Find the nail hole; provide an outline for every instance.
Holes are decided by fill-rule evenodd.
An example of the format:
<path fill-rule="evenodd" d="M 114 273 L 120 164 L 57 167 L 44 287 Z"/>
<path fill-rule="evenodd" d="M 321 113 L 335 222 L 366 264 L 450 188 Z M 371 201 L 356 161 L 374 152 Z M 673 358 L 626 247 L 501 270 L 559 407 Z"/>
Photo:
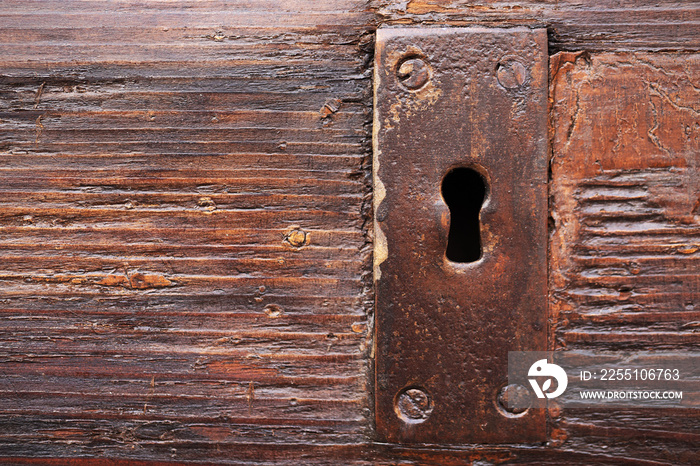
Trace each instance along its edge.
<path fill-rule="evenodd" d="M 477 261 L 481 258 L 482 250 L 479 214 L 486 195 L 486 184 L 482 175 L 472 168 L 461 167 L 451 170 L 444 178 L 442 184 L 442 196 L 450 211 L 450 224 L 446 256 L 448 260 L 459 263 L 468 263 Z"/>

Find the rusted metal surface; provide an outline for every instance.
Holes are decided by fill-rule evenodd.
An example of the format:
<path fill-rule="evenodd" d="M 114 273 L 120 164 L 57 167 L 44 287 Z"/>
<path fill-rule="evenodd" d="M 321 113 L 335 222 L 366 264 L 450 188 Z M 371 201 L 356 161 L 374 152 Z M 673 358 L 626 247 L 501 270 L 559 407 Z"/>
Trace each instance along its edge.
<path fill-rule="evenodd" d="M 515 350 L 544 350 L 547 346 L 547 44 L 546 31 L 523 28 L 397 28 L 378 30 L 375 73 L 375 268 L 377 319 L 376 342 L 376 428 L 380 441 L 436 444 L 477 442 L 494 443 L 535 442 L 545 439 L 545 418 L 542 412 L 509 413 L 498 406 L 507 382 L 507 352 Z M 451 261 L 446 253 L 452 218 L 443 196 L 445 174 L 458 167 L 470 168 L 481 176 L 486 192 L 479 212 L 480 258 L 471 262 Z"/>

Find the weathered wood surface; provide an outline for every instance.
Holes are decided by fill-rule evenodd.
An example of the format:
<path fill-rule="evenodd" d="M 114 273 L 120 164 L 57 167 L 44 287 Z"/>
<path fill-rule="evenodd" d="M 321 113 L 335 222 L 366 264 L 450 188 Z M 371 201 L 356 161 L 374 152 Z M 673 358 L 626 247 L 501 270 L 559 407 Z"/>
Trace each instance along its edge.
<path fill-rule="evenodd" d="M 360 1 L 337 1 L 325 6 L 314 2 L 123 2 L 58 1 L 52 2 L 3 2 L 0 9 L 0 305 L 0 456 L 98 456 L 168 460 L 234 460 L 239 457 L 283 458 L 290 453 L 271 453 L 282 444 L 355 444 L 364 442 L 370 417 L 368 398 L 368 288 L 370 281 L 368 224 L 371 105 L 371 19 Z"/>
<path fill-rule="evenodd" d="M 465 25 L 482 23 L 501 25 L 529 25 L 548 28 L 551 52 L 587 50 L 608 51 L 633 50 L 696 50 L 700 48 L 700 3 L 696 0 L 493 0 L 412 0 L 408 1 L 386 0 L 371 0 L 382 23 L 427 25 L 442 24 Z"/>
<path fill-rule="evenodd" d="M 92 464 L 166 464 L 170 462 L 310 464 L 690 464 L 696 462 L 700 420 L 692 411 L 555 412 L 550 442 L 540 447 L 411 448 L 372 444 L 371 371 L 370 161 L 372 32 L 377 24 L 462 24 L 484 22 L 549 25 L 550 50 L 698 50 L 698 3 L 661 1 L 533 2 L 467 2 L 265 1 L 47 1 L 0 1 L 0 455 L 4 464 Z M 697 54 L 592 54 L 585 56 L 558 55 L 552 61 L 552 319 L 557 345 L 581 348 L 688 348 L 698 344 L 698 110 L 699 66 Z"/>
<path fill-rule="evenodd" d="M 680 354 L 699 345 L 700 297 L 700 210 L 700 55 L 696 54 L 564 54 L 552 59 L 551 105 L 552 155 L 551 213 L 553 220 L 550 286 L 551 314 L 556 348 L 589 349 L 677 350 Z M 562 446 L 581 452 L 599 452 L 672 464 L 697 464 L 700 435 L 700 414 L 697 409 L 652 410 L 648 409 L 615 411 L 562 411 L 558 431 L 569 439 Z"/>

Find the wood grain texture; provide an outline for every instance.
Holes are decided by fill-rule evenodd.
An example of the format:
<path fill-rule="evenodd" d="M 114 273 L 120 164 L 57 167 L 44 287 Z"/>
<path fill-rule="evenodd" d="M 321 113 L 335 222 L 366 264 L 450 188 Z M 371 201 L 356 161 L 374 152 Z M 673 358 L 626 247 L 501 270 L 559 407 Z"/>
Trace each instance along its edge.
<path fill-rule="evenodd" d="M 526 25 L 545 27 L 549 30 L 549 52 L 588 50 L 697 50 L 700 46 L 700 2 L 693 0 L 586 0 L 481 0 L 476 2 L 468 0 L 371 0 L 382 22 L 393 24 L 415 24 L 426 25 L 449 24 L 462 26 L 471 24 Z"/>
<path fill-rule="evenodd" d="M 553 143 L 551 199 L 553 223 L 550 282 L 554 336 L 559 349 L 652 350 L 684 350 L 699 347 L 700 335 L 696 330 L 700 315 L 700 270 L 698 263 L 700 224 L 700 166 L 700 54 L 635 54 L 563 54 L 552 59 L 551 120 Z M 605 450 L 609 454 L 657 461 L 664 464 L 692 464 L 697 462 L 697 442 L 700 438 L 700 416 L 696 410 L 636 410 L 604 412 L 564 410 L 558 424 L 567 437 L 566 446 L 580 452 Z"/>
<path fill-rule="evenodd" d="M 371 110 L 371 21 L 362 1 L 336 1 L 323 6 L 312 2 L 136 2 L 48 1 L 0 4 L 0 63 L 0 369 L 0 456 L 29 457 L 80 457 L 169 461 L 293 461 L 288 452 L 303 445 L 314 457 L 333 453 L 312 444 L 358 444 L 366 441 L 370 417 L 368 387 L 370 250 L 368 225 Z"/>
<path fill-rule="evenodd" d="M 49 465 L 280 464 L 425 465 L 694 464 L 700 421 L 695 411 L 551 411 L 554 422 L 547 445 L 437 448 L 372 444 L 372 338 L 370 170 L 372 33 L 377 24 L 488 24 L 548 26 L 550 51 L 698 50 L 698 1 L 493 1 L 286 0 L 184 1 L 0 0 L 0 275 L 0 463 Z M 698 57 L 681 53 L 645 54 L 593 53 L 552 56 L 552 183 L 553 233 L 551 241 L 552 321 L 558 347 L 686 349 L 697 345 L 698 251 Z"/>

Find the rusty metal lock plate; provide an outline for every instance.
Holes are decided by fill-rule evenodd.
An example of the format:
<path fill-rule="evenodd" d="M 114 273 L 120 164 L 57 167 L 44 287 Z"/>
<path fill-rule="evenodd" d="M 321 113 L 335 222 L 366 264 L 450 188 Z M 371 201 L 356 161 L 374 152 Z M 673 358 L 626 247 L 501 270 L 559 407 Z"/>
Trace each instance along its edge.
<path fill-rule="evenodd" d="M 519 386 L 506 388 L 508 351 L 547 350 L 547 37 L 544 29 L 475 27 L 471 28 L 391 28 L 378 30 L 376 41 L 374 143 L 376 330 L 376 425 L 378 441 L 443 444 L 540 442 L 546 438 L 545 414 L 540 408 L 514 413 L 505 408 L 504 397 L 528 395 Z"/>

